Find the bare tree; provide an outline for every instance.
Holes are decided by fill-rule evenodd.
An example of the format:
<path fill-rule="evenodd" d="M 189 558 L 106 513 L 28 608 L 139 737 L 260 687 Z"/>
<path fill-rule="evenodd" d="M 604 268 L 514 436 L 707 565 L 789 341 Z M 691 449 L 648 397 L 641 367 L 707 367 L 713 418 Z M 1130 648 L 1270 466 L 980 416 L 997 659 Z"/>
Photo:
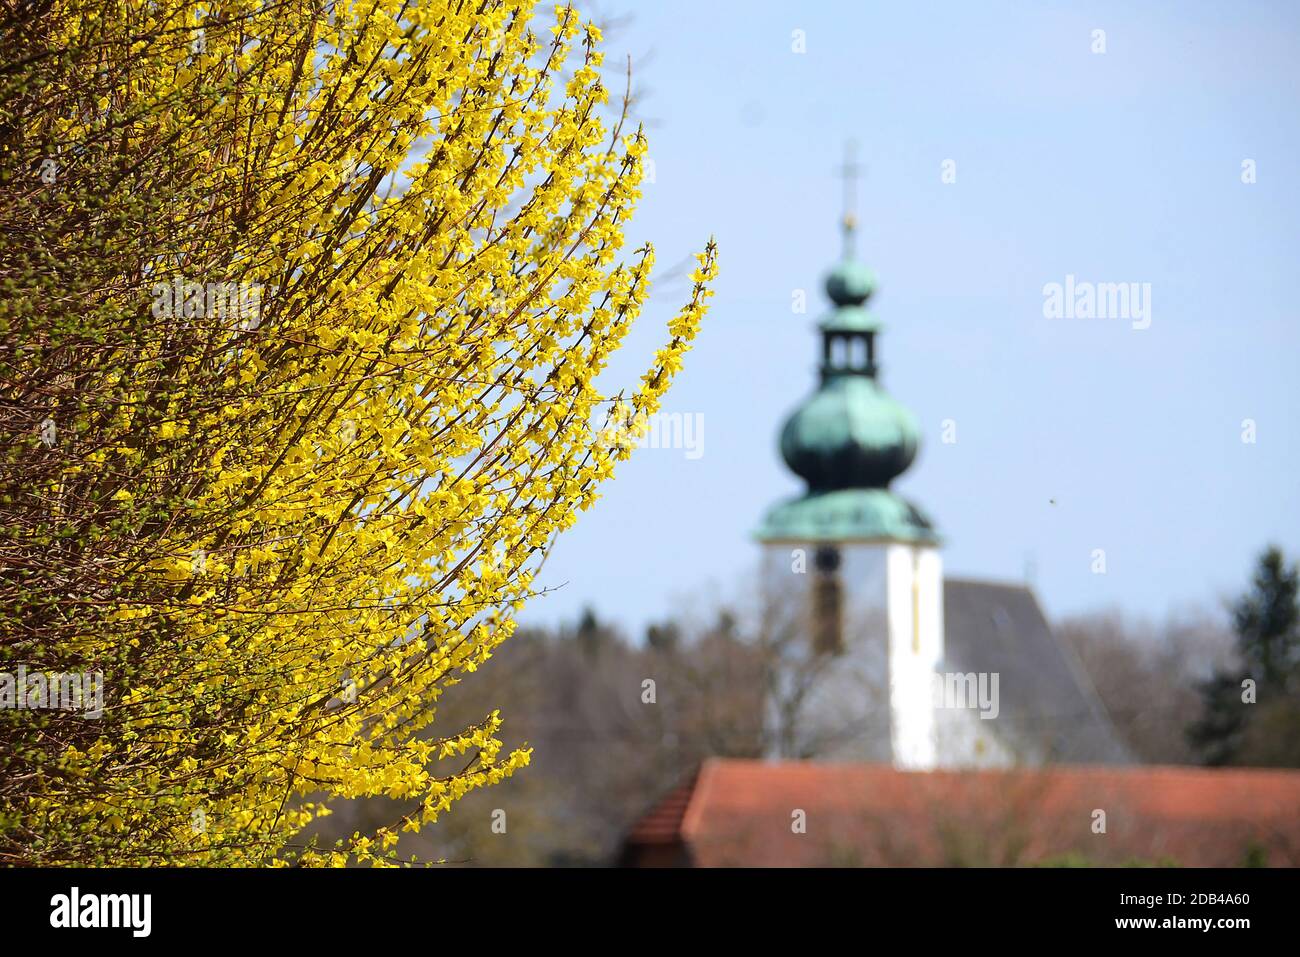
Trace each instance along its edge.
<path fill-rule="evenodd" d="M 1202 708 L 1197 685 L 1232 657 L 1232 639 L 1226 625 L 1201 612 L 1189 612 L 1158 627 L 1126 621 L 1117 612 L 1070 617 L 1060 625 L 1060 634 L 1074 647 L 1115 725 L 1136 755 L 1145 763 L 1174 764 L 1198 764 L 1184 731 Z"/>

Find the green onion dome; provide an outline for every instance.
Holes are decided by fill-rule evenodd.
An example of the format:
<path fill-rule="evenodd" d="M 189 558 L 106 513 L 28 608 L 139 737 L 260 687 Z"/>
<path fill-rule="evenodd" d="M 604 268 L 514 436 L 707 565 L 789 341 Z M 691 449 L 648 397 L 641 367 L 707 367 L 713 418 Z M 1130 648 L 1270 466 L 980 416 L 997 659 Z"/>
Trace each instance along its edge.
<path fill-rule="evenodd" d="M 914 462 L 919 442 L 919 431 L 913 416 L 881 389 L 873 378 L 858 373 L 831 374 L 818 391 L 790 416 L 781 433 L 780 450 L 789 468 L 806 481 L 811 492 L 851 488 L 885 488 Z"/>

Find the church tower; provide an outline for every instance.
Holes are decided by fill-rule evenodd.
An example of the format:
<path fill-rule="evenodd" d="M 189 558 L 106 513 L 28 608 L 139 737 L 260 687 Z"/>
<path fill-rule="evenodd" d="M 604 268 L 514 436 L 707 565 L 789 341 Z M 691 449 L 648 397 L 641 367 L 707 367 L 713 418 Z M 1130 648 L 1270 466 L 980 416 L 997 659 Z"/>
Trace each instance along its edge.
<path fill-rule="evenodd" d="M 763 547 L 764 590 L 770 605 L 788 610 L 793 638 L 781 652 L 786 677 L 777 683 L 771 719 L 779 724 L 800 709 L 799 730 L 778 729 L 779 757 L 803 757 L 810 753 L 889 762 L 900 768 L 927 769 L 939 764 L 938 731 L 933 698 L 933 677 L 944 661 L 943 582 L 938 536 L 923 513 L 890 489 L 891 483 L 911 465 L 918 451 L 919 431 L 913 416 L 886 393 L 881 383 L 880 322 L 866 306 L 876 288 L 873 273 L 854 256 L 854 218 L 846 213 L 843 225 L 843 257 L 826 278 L 825 290 L 832 307 L 817 326 L 821 341 L 818 388 L 788 417 L 780 434 L 780 451 L 789 468 L 807 483 L 804 494 L 771 507 L 756 534 Z"/>

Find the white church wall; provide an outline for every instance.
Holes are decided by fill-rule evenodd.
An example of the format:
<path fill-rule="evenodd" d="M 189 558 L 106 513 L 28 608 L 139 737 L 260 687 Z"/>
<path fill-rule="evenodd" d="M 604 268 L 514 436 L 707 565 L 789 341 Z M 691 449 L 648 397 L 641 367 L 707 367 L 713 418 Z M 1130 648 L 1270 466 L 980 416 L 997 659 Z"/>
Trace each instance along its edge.
<path fill-rule="evenodd" d="M 785 758 L 812 755 L 837 759 L 891 762 L 900 767 L 922 770 L 938 764 L 937 727 L 931 700 L 932 677 L 943 654 L 942 563 L 937 549 L 898 544 L 854 543 L 839 545 L 843 652 L 834 656 L 816 656 L 812 639 L 812 595 L 817 576 L 815 543 L 767 546 L 764 558 L 765 593 L 773 604 L 768 626 L 786 635 L 782 683 L 778 696 L 785 703 L 798 702 L 797 711 L 774 702 L 770 714 L 773 728 L 788 727 L 776 752 Z"/>
<path fill-rule="evenodd" d="M 772 756 L 789 757 L 813 756 L 842 760 L 890 761 L 887 642 L 885 616 L 885 570 L 882 550 L 872 546 L 850 545 L 839 547 L 843 652 L 833 656 L 815 654 L 813 636 L 813 590 L 818 574 L 815 562 L 817 544 L 768 545 L 764 551 L 764 593 L 770 606 L 765 617 L 770 633 L 779 636 L 782 649 L 782 687 L 768 712 L 773 729 L 785 728 L 774 736 L 786 742 Z"/>
<path fill-rule="evenodd" d="M 957 707 L 941 703 L 936 709 L 937 741 L 936 766 L 948 768 L 1004 768 L 1027 763 L 1036 763 L 1031 757 L 1017 754 L 1009 748 L 997 734 L 996 719 L 983 719 L 977 707 Z"/>
<path fill-rule="evenodd" d="M 935 713 L 933 706 L 933 678 L 943 657 L 942 564 L 937 548 L 892 544 L 885 547 L 887 581 L 889 670 L 891 693 L 891 739 L 893 762 L 899 768 L 922 770 L 935 767 L 938 761 Z"/>
<path fill-rule="evenodd" d="M 766 545 L 763 560 L 765 607 L 763 621 L 781 658 L 779 690 L 769 709 L 769 722 L 778 743 L 770 756 L 889 762 L 902 769 L 1000 767 L 1041 762 L 1041 755 L 1013 751 L 999 732 L 995 702 L 981 702 L 993 689 L 976 687 L 958 701 L 940 693 L 944 681 L 963 678 L 944 672 L 943 561 L 937 548 L 896 543 L 882 544 L 856 543 L 839 546 L 843 652 L 832 656 L 815 654 L 812 621 L 813 590 L 818 575 L 815 543 Z"/>

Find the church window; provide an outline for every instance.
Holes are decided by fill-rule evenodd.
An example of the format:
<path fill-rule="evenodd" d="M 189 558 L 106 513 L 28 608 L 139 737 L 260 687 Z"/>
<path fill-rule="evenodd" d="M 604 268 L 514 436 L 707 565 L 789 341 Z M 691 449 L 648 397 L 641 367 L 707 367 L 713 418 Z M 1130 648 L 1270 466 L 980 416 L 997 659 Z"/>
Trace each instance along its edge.
<path fill-rule="evenodd" d="M 812 591 L 812 626 L 814 651 L 818 654 L 837 655 L 843 652 L 842 613 L 843 596 L 839 573 L 840 555 L 837 549 L 824 546 L 816 552 L 814 563 L 816 571 Z"/>

